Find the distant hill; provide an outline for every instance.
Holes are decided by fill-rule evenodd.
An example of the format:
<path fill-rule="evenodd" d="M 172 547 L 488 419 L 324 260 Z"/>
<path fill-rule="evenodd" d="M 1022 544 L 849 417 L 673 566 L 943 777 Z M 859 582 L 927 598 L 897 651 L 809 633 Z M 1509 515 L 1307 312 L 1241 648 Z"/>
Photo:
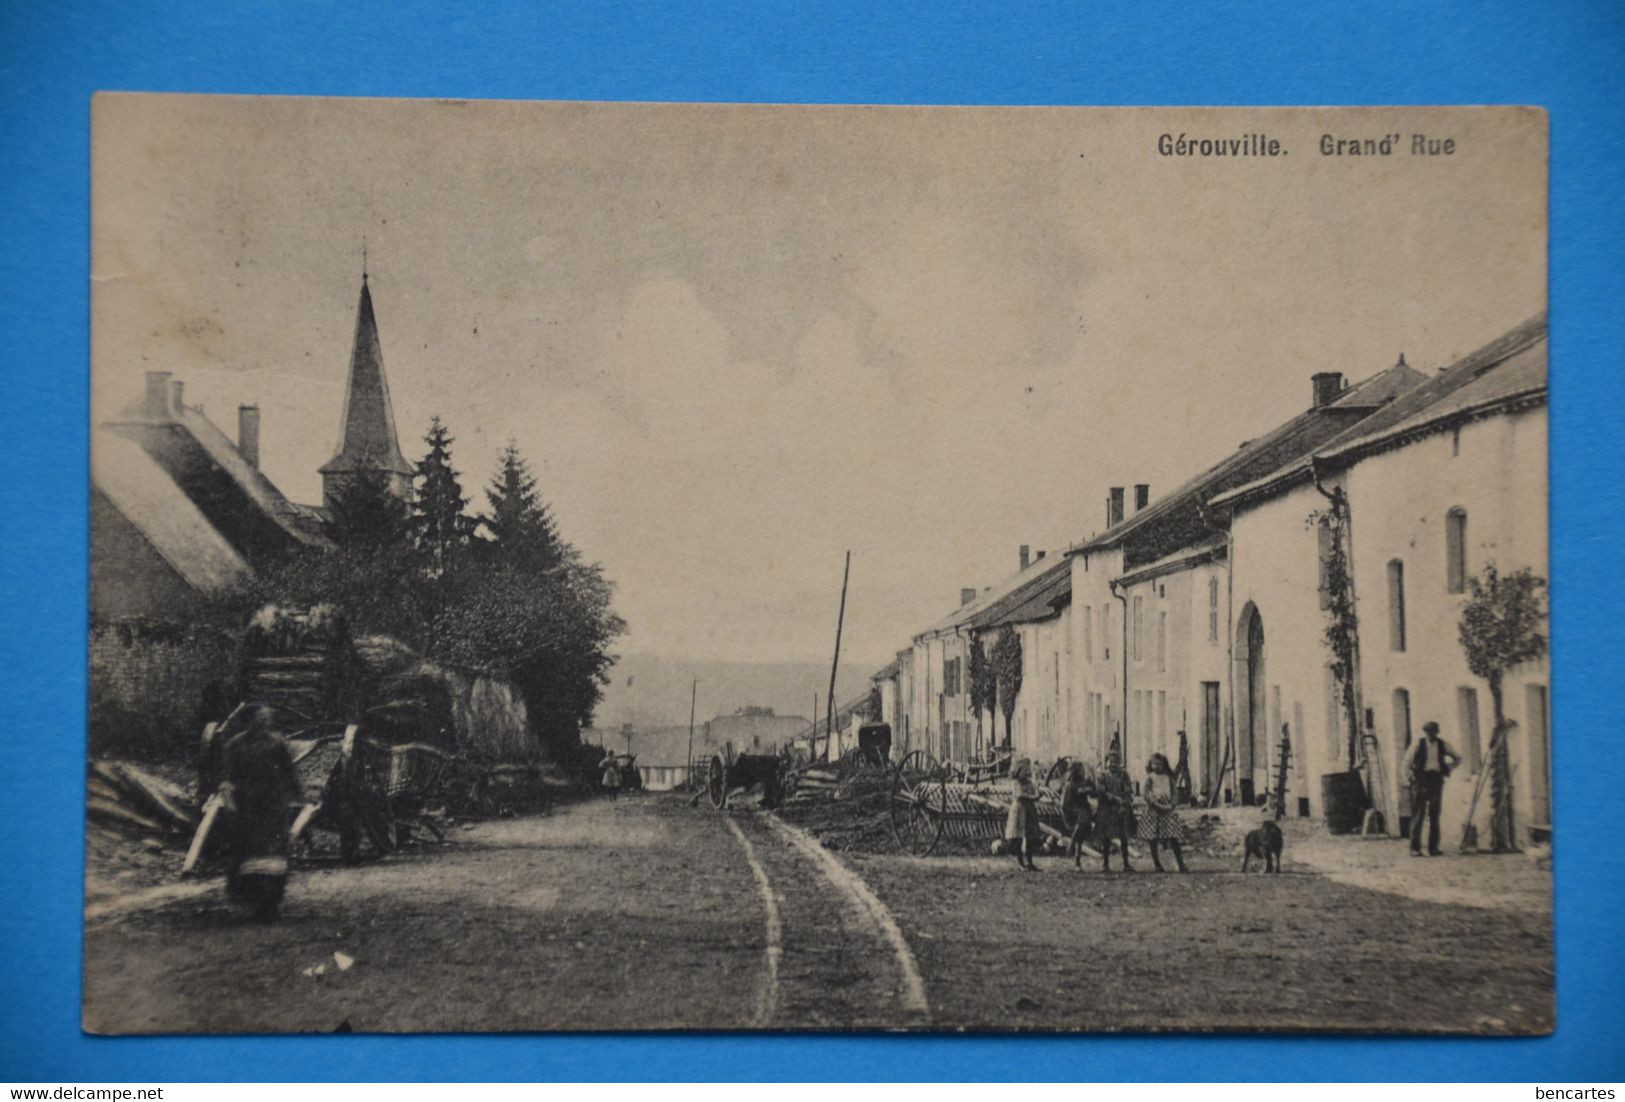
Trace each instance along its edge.
<path fill-rule="evenodd" d="M 697 721 L 731 714 L 747 706 L 769 707 L 781 715 L 807 716 L 817 695 L 819 718 L 823 716 L 830 666 L 811 663 L 750 663 L 666 658 L 652 655 L 625 655 L 610 672 L 611 681 L 595 714 L 594 727 L 616 729 L 626 722 L 638 727 L 685 726 L 689 718 L 690 684 L 698 677 Z M 867 690 L 874 667 L 843 664 L 837 678 L 836 706 Z"/>

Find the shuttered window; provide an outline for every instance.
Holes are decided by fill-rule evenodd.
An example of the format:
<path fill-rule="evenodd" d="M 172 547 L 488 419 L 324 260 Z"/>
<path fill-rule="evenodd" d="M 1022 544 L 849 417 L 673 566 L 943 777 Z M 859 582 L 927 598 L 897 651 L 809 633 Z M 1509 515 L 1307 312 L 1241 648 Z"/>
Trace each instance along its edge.
<path fill-rule="evenodd" d="M 1467 515 L 1464 509 L 1454 508 L 1445 516 L 1447 592 L 1454 594 L 1464 593 L 1466 587 L 1467 569 Z"/>
<path fill-rule="evenodd" d="M 1404 588 L 1404 569 L 1402 560 L 1394 559 L 1387 566 L 1389 632 L 1390 640 L 1390 648 L 1395 651 L 1404 651 L 1406 647 L 1405 599 Z"/>

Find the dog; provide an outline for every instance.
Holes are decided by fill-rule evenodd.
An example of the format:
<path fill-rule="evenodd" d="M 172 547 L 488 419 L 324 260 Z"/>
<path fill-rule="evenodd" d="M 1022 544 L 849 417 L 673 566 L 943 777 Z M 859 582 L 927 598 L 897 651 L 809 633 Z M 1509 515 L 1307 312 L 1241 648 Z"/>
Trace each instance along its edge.
<path fill-rule="evenodd" d="M 1284 838 L 1281 830 L 1275 822 L 1267 820 L 1258 828 L 1247 833 L 1245 840 L 1245 848 L 1242 872 L 1248 871 L 1250 860 L 1256 856 L 1264 861 L 1266 872 L 1279 873 L 1281 856 L 1284 848 Z"/>

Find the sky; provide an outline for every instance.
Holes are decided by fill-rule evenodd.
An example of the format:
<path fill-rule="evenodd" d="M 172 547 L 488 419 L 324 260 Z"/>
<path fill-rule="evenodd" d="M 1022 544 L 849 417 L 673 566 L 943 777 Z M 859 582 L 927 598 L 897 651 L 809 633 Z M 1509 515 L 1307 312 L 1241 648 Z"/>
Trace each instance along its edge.
<path fill-rule="evenodd" d="M 320 501 L 318 467 L 334 453 L 364 252 L 403 451 L 415 460 L 431 414 L 452 429 L 454 462 L 474 503 L 510 439 L 530 461 L 563 533 L 615 581 L 627 652 L 719 661 L 827 661 L 834 639 L 844 551 L 853 555 L 842 656 L 877 666 L 955 604 L 961 587 L 994 585 L 1017 569 L 1018 545 L 1058 550 L 1102 528 L 1108 486 L 1150 482 L 1152 498 L 1309 405 L 1311 373 L 1337 370 L 1356 381 L 1405 359 L 1434 371 L 1546 307 L 1546 120 L 1531 109 L 1089 109 L 587 104 L 102 95 L 93 105 L 93 419 L 139 395 L 144 370 L 169 370 L 230 436 L 239 402 L 261 406 L 263 469 L 295 501 Z M 1215 138 L 1265 132 L 1288 150 L 1283 157 L 1167 157 L 1156 151 L 1161 133 Z M 1391 156 L 1322 156 L 1321 137 L 1377 138 L 1401 137 Z M 1454 139 L 1451 155 L 1412 156 L 1415 133 Z"/>

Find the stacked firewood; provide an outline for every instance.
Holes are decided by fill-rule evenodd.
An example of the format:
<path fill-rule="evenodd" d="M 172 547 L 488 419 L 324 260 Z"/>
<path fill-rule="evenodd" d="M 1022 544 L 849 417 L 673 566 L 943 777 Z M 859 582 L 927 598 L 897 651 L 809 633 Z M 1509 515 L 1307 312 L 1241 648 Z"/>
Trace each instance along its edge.
<path fill-rule="evenodd" d="M 242 695 L 244 700 L 272 705 L 290 718 L 311 721 L 330 721 L 353 718 L 359 671 L 348 625 L 341 611 L 330 605 L 318 605 L 306 610 L 267 605 L 256 614 L 244 634 L 241 652 Z"/>

